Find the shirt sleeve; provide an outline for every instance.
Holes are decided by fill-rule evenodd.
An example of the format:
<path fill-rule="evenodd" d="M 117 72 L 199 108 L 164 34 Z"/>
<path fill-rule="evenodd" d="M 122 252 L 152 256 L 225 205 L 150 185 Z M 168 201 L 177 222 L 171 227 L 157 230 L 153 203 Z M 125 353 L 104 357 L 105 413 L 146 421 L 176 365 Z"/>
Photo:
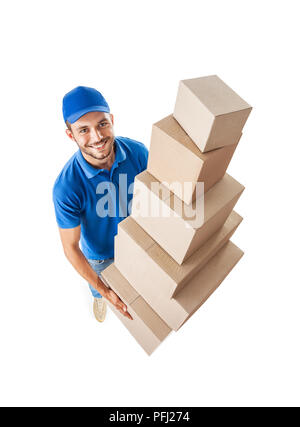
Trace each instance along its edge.
<path fill-rule="evenodd" d="M 148 157 L 149 153 L 147 147 L 144 145 L 142 145 L 140 154 L 140 158 L 141 172 L 147 169 Z"/>
<path fill-rule="evenodd" d="M 59 227 L 64 229 L 77 227 L 81 222 L 81 213 L 80 204 L 75 194 L 70 194 L 57 184 L 55 184 L 53 190 L 53 201 L 55 210 L 56 220 Z"/>

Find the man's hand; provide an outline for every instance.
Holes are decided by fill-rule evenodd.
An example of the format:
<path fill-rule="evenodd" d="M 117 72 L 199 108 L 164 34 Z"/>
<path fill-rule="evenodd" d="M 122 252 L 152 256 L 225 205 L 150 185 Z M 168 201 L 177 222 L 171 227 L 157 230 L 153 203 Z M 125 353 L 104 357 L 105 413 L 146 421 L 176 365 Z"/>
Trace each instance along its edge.
<path fill-rule="evenodd" d="M 132 320 L 133 320 L 132 317 L 127 310 L 127 308 L 126 304 L 122 302 L 122 301 L 118 296 L 112 289 L 108 289 L 105 293 L 104 297 L 110 302 L 126 317 Z"/>
<path fill-rule="evenodd" d="M 127 318 L 132 319 L 131 315 L 127 312 L 127 307 L 113 290 L 107 287 L 97 274 L 91 267 L 79 247 L 79 243 L 81 232 L 81 228 L 80 225 L 72 229 L 63 229 L 59 228 L 61 238 L 65 254 L 68 259 L 80 275 L 85 279 L 105 298 L 110 302 Z"/>

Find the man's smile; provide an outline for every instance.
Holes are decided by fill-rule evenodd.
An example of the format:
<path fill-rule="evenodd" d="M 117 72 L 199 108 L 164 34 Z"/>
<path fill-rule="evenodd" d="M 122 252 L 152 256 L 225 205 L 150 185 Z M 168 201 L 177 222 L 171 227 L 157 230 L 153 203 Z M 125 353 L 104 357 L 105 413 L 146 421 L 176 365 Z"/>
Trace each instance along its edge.
<path fill-rule="evenodd" d="M 90 147 L 97 150 L 97 151 L 101 151 L 104 150 L 105 146 L 106 148 L 106 144 L 108 141 L 108 139 L 100 143 L 95 144 L 88 146 Z"/>

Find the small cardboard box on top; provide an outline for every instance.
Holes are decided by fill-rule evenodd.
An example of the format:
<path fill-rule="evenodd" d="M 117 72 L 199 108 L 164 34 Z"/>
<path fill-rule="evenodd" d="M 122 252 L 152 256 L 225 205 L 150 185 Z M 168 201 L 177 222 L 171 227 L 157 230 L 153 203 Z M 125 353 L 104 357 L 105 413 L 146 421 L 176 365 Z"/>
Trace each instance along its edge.
<path fill-rule="evenodd" d="M 251 111 L 252 107 L 227 85 L 216 75 L 209 76 L 184 80 L 180 81 L 173 115 L 174 117 L 202 152 L 210 151 L 220 147 L 230 145 L 235 143 L 241 134 L 242 130 Z"/>
<path fill-rule="evenodd" d="M 162 182 L 169 188 L 182 200 L 187 204 L 189 204 L 196 199 L 196 186 L 197 182 L 204 182 L 204 192 L 208 191 L 213 185 L 223 177 L 239 141 L 241 136 L 240 134 L 232 144 L 203 154 L 188 135 L 173 117 L 174 116 L 170 115 L 153 125 L 151 139 L 147 169 L 156 179 Z"/>
<path fill-rule="evenodd" d="M 134 188 L 131 210 L 131 215 L 140 226 L 180 265 L 186 260 L 222 226 L 230 214 L 243 191 L 243 186 L 226 173 L 223 178 L 201 197 L 196 199 L 191 205 L 187 205 L 147 171 L 143 171 L 135 177 Z"/>
<path fill-rule="evenodd" d="M 110 288 L 114 290 L 117 294 L 127 306 L 128 311 L 131 315 L 133 319 L 128 319 L 123 315 L 108 301 L 109 306 L 136 340 L 146 352 L 149 356 L 169 334 L 171 330 L 167 325 L 128 282 L 113 263 L 101 273 L 101 277 L 106 285 Z"/>

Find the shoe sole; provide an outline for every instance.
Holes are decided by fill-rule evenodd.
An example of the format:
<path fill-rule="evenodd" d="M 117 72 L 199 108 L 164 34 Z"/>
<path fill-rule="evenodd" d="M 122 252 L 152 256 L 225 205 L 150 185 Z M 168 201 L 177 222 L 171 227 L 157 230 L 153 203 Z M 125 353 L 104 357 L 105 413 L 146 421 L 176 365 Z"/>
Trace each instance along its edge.
<path fill-rule="evenodd" d="M 106 317 L 107 305 L 105 301 L 105 307 L 103 316 L 100 318 L 98 317 L 98 313 L 96 309 L 96 303 L 94 300 L 93 309 L 94 315 L 97 321 L 101 323 L 105 320 Z"/>

